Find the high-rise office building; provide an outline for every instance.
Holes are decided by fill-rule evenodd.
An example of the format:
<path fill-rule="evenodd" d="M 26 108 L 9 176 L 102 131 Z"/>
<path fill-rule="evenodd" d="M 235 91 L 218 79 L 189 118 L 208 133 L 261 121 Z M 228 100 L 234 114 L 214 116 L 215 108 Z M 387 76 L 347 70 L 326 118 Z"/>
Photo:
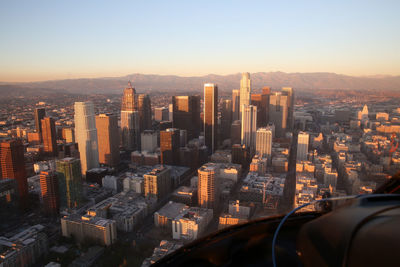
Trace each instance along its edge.
<path fill-rule="evenodd" d="M 56 161 L 56 171 L 58 176 L 59 194 L 60 202 L 60 206 L 64 208 L 72 208 L 80 206 L 82 199 L 82 177 L 80 160 L 73 158 L 64 158 L 64 159 Z"/>
<path fill-rule="evenodd" d="M 35 119 L 35 123 L 36 131 L 37 132 L 41 133 L 41 123 L 42 119 L 46 116 L 45 108 L 36 108 L 35 111 L 34 115 Z"/>
<path fill-rule="evenodd" d="M 154 109 L 154 118 L 156 122 L 167 121 L 169 120 L 169 111 L 167 107 L 158 107 Z"/>
<path fill-rule="evenodd" d="M 0 169 L 2 178 L 4 179 L 8 178 L 16 180 L 18 189 L 18 193 L 20 198 L 21 203 L 23 206 L 26 204 L 28 197 L 28 189 L 27 178 L 25 168 L 24 152 L 24 148 L 23 144 L 21 140 L 8 140 L 0 142 Z"/>
<path fill-rule="evenodd" d="M 196 95 L 196 96 L 172 96 L 173 114 L 173 127 L 187 131 L 188 141 L 194 138 L 198 138 L 200 131 L 200 96 Z"/>
<path fill-rule="evenodd" d="M 180 138 L 180 130 L 175 128 L 170 128 L 160 132 L 160 146 L 161 160 L 161 164 L 174 165 L 179 165 L 179 160 Z"/>
<path fill-rule="evenodd" d="M 230 138 L 231 129 L 230 129 L 232 121 L 232 102 L 229 98 L 228 100 L 224 100 L 222 103 L 221 118 L 221 135 L 223 140 Z"/>
<path fill-rule="evenodd" d="M 265 118 L 267 125 L 269 121 L 269 111 L 270 97 L 271 91 L 270 87 L 266 86 L 262 88 L 262 94 L 263 100 L 266 100 L 266 105 L 265 109 L 266 113 Z"/>
<path fill-rule="evenodd" d="M 121 119 L 122 145 L 126 150 L 131 151 L 139 148 L 140 129 L 139 114 L 137 110 L 137 97 L 136 93 L 135 88 L 132 87 L 131 83 L 129 83 L 129 87 L 125 88 L 121 104 Z"/>
<path fill-rule="evenodd" d="M 59 194 L 58 177 L 56 172 L 54 171 L 41 171 L 40 176 L 40 180 L 41 196 L 43 204 L 43 209 L 46 214 L 51 215 L 57 215 L 59 211 Z"/>
<path fill-rule="evenodd" d="M 101 114 L 96 117 L 96 122 L 98 145 L 99 163 L 114 167 L 118 165 L 120 160 L 119 143 L 118 120 L 117 116 L 113 114 Z"/>
<path fill-rule="evenodd" d="M 239 117 L 240 113 L 240 90 L 232 90 L 232 119 L 233 121 L 238 120 L 242 119 Z"/>
<path fill-rule="evenodd" d="M 231 125 L 230 129 L 231 131 L 231 144 L 240 144 L 241 142 L 241 121 L 239 120 L 235 120 Z"/>
<path fill-rule="evenodd" d="M 144 194 L 146 198 L 154 198 L 158 200 L 161 200 L 166 197 L 171 190 L 171 180 L 170 169 L 166 167 L 162 166 L 158 166 L 151 171 L 143 175 L 144 181 Z"/>
<path fill-rule="evenodd" d="M 210 154 L 214 152 L 217 148 L 218 142 L 217 135 L 218 137 L 218 116 L 218 86 L 210 83 L 206 83 L 204 86 L 204 112 L 203 110 L 204 118 L 204 130 L 205 144 L 208 148 Z"/>
<path fill-rule="evenodd" d="M 265 127 L 267 124 L 267 107 L 269 104 L 268 99 L 268 95 L 260 94 L 252 94 L 251 97 L 251 105 L 253 105 L 257 107 L 257 127 Z"/>
<path fill-rule="evenodd" d="M 294 104 L 295 98 L 293 88 L 289 87 L 283 87 L 282 89 L 282 93 L 286 95 L 287 95 L 288 115 L 288 119 L 287 126 L 288 124 L 288 129 L 292 129 L 294 125 Z"/>
<path fill-rule="evenodd" d="M 250 105 L 251 103 L 251 86 L 250 73 L 249 73 L 245 72 L 247 73 L 242 73 L 242 78 L 240 82 L 240 115 L 240 119 L 242 118 L 242 114 L 241 114 L 243 106 L 244 105 Z"/>
<path fill-rule="evenodd" d="M 287 129 L 288 109 L 288 96 L 284 95 L 280 92 L 276 92 L 270 95 L 269 114 L 269 121 L 275 125 L 275 133 L 276 137 L 284 137 L 285 134 Z"/>
<path fill-rule="evenodd" d="M 307 159 L 308 154 L 309 138 L 309 134 L 305 132 L 299 132 L 298 135 L 297 155 L 296 161 L 306 161 Z"/>
<path fill-rule="evenodd" d="M 152 129 L 152 120 L 151 105 L 151 101 L 149 95 L 145 94 L 139 94 L 137 98 L 138 105 L 139 118 L 139 122 L 140 132 L 143 132 L 144 130 L 148 130 Z"/>
<path fill-rule="evenodd" d="M 41 132 L 43 144 L 43 150 L 46 155 L 51 156 L 57 156 L 57 150 L 56 131 L 54 118 L 46 117 L 41 120 L 41 126 L 42 130 Z"/>
<path fill-rule="evenodd" d="M 90 102 L 76 102 L 74 107 L 75 111 L 75 134 L 78 147 L 80 155 L 81 167 L 82 174 L 85 175 L 87 170 L 99 167 L 99 160 L 98 147 L 97 132 L 95 118 L 94 107 L 93 103 L 89 101 Z"/>
<path fill-rule="evenodd" d="M 271 159 L 272 143 L 275 132 L 274 125 L 273 125 L 266 127 L 257 129 L 256 140 L 256 154 L 262 157 L 266 157 L 270 161 Z"/>
<path fill-rule="evenodd" d="M 212 209 L 217 208 L 219 200 L 218 183 L 217 177 L 219 174 L 219 168 L 217 164 L 211 163 L 207 163 L 198 169 L 198 203 L 200 207 Z"/>
<path fill-rule="evenodd" d="M 257 107 L 252 105 L 247 105 L 249 106 L 244 105 L 242 108 L 242 118 L 241 125 L 242 123 L 241 132 L 241 144 L 244 145 L 249 148 L 251 153 L 254 153 L 256 146 L 256 141 L 257 119 Z"/>

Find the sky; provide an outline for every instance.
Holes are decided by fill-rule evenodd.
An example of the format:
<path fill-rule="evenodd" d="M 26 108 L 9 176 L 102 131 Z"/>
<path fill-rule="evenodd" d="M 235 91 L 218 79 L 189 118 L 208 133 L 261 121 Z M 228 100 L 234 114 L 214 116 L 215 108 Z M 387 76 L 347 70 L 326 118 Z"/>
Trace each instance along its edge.
<path fill-rule="evenodd" d="M 230 1 L 216 0 L 186 1 L 162 0 L 131 1 L 73 0 L 63 1 L 1 0 L 0 5 L 0 82 L 21 82 L 60 79 L 121 76 L 134 73 L 197 76 L 208 74 L 229 74 L 241 72 L 268 72 L 272 71 L 295 72 L 332 72 L 356 76 L 379 75 L 400 75 L 400 0 L 355 1 L 347 0 L 323 1 L 302 0 L 284 1 Z"/>

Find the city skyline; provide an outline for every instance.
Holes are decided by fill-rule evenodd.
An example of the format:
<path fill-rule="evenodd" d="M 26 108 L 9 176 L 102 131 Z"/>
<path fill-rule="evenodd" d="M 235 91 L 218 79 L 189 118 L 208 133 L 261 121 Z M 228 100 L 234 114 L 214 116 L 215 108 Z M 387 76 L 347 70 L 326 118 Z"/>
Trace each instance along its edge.
<path fill-rule="evenodd" d="M 99 4 L 44 1 L 40 3 L 1 2 L 0 31 L 4 34 L 0 46 L 2 57 L 0 64 L 0 81 L 17 82 L 77 78 L 107 77 L 133 73 L 152 73 L 188 76 L 212 73 L 225 74 L 246 70 L 253 73 L 263 71 L 306 72 L 332 72 L 355 76 L 376 75 L 400 75 L 399 50 L 400 39 L 396 30 L 400 24 L 396 11 L 400 5 L 399 1 L 385 1 L 385 4 L 371 1 L 337 1 L 333 3 L 308 2 L 304 3 L 277 3 L 254 1 L 244 4 L 237 1 L 186 3 L 175 1 L 159 4 L 122 2 L 118 4 L 105 3 Z M 213 45 L 201 45 L 200 36 L 208 36 L 214 39 Z M 248 14 L 247 19 L 243 19 L 243 14 Z M 70 13 L 74 14 L 72 21 Z"/>

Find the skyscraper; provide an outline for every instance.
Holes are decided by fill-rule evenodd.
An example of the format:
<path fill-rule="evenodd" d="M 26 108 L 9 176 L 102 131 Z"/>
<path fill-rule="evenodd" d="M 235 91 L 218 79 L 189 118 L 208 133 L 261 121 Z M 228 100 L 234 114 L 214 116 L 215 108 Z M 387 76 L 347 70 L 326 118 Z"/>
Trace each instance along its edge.
<path fill-rule="evenodd" d="M 179 165 L 179 160 L 180 138 L 180 130 L 175 128 L 170 128 L 160 132 L 160 146 L 161 160 L 161 164 L 174 165 Z"/>
<path fill-rule="evenodd" d="M 270 87 L 266 86 L 262 88 L 262 97 L 264 101 L 266 101 L 265 111 L 266 111 L 265 119 L 267 124 L 268 124 L 269 120 L 269 111 L 270 97 L 271 91 Z"/>
<path fill-rule="evenodd" d="M 43 149 L 44 153 L 49 156 L 57 156 L 57 151 L 56 132 L 55 123 L 54 119 L 53 119 L 49 117 L 46 117 L 41 120 L 41 126 L 42 130 L 41 135 L 42 133 Z"/>
<path fill-rule="evenodd" d="M 217 147 L 218 141 L 217 137 L 218 135 L 218 121 L 217 117 L 218 113 L 218 86 L 207 82 L 204 86 L 204 128 L 205 144 L 208 148 L 210 154 L 214 152 Z"/>
<path fill-rule="evenodd" d="M 296 161 L 305 161 L 307 160 L 309 141 L 309 134 L 305 132 L 299 132 L 298 135 L 297 155 Z"/>
<path fill-rule="evenodd" d="M 247 105 L 249 106 L 244 105 L 242 108 L 242 118 L 241 139 L 241 144 L 244 145 L 250 149 L 250 153 L 253 154 L 255 150 L 256 146 L 256 141 L 257 119 L 257 107 L 252 105 Z"/>
<path fill-rule="evenodd" d="M 221 118 L 221 135 L 223 140 L 230 138 L 231 129 L 230 129 L 232 121 L 232 102 L 229 98 L 228 100 L 224 100 L 222 103 Z"/>
<path fill-rule="evenodd" d="M 126 150 L 131 151 L 139 148 L 140 128 L 139 114 L 137 110 L 137 98 L 135 88 L 132 87 L 131 83 L 129 83 L 129 87 L 124 89 L 124 93 L 122 98 L 121 109 L 121 123 L 122 141 L 122 145 Z"/>
<path fill-rule="evenodd" d="M 40 174 L 40 178 L 41 196 L 43 203 L 43 208 L 45 213 L 49 215 L 57 215 L 59 211 L 59 197 L 58 178 L 57 173 L 54 171 L 42 171 Z"/>
<path fill-rule="evenodd" d="M 270 95 L 269 114 L 269 121 L 275 125 L 275 133 L 276 137 L 284 137 L 285 134 L 287 129 L 288 109 L 288 96 L 284 95 L 283 96 L 281 92 L 276 92 Z"/>
<path fill-rule="evenodd" d="M 250 105 L 251 103 L 251 86 L 250 73 L 245 72 L 247 73 L 242 73 L 242 78 L 240 82 L 240 118 L 242 118 L 242 114 L 241 114 L 243 106 L 244 105 Z"/>
<path fill-rule="evenodd" d="M 257 130 L 256 139 L 256 154 L 262 157 L 267 157 L 270 162 L 271 158 L 272 142 L 274 135 L 274 125 L 272 125 L 264 128 L 260 128 Z"/>
<path fill-rule="evenodd" d="M 239 120 L 235 120 L 231 125 L 230 129 L 231 133 L 231 144 L 240 144 L 241 142 L 241 121 Z"/>
<path fill-rule="evenodd" d="M 144 181 L 144 194 L 146 198 L 154 198 L 158 200 L 161 200 L 166 197 L 171 190 L 171 184 L 170 169 L 166 167 L 162 166 L 158 166 L 151 171 L 143 175 Z"/>
<path fill-rule="evenodd" d="M 101 114 L 96 117 L 96 121 L 97 135 L 98 141 L 99 163 L 114 167 L 118 165 L 120 160 L 119 145 L 118 120 L 117 116 L 113 114 Z"/>
<path fill-rule="evenodd" d="M 169 119 L 169 112 L 167 107 L 158 107 L 154 109 L 154 117 L 155 121 L 159 122 L 164 121 L 168 121 Z"/>
<path fill-rule="evenodd" d="M 79 151 L 80 155 L 81 167 L 82 174 L 85 175 L 87 170 L 94 168 L 99 167 L 99 161 L 98 146 L 97 133 L 95 119 L 94 106 L 92 102 L 75 102 L 75 133 Z"/>
<path fill-rule="evenodd" d="M 56 169 L 58 177 L 59 192 L 60 200 L 60 206 L 64 208 L 72 208 L 80 206 L 82 198 L 82 182 L 81 165 L 79 159 L 71 158 L 64 158 L 64 159 L 56 161 Z"/>
<path fill-rule="evenodd" d="M 219 173 L 219 168 L 217 164 L 211 163 L 207 163 L 198 169 L 198 203 L 200 207 L 212 209 L 217 208 L 219 200 L 218 183 L 217 176 Z"/>
<path fill-rule="evenodd" d="M 36 108 L 35 111 L 34 115 L 35 119 L 35 123 L 36 131 L 37 132 L 41 133 L 41 121 L 46 115 L 45 109 L 43 108 Z"/>
<path fill-rule="evenodd" d="M 238 120 L 242 119 L 239 117 L 240 113 L 240 90 L 232 90 L 232 119 L 233 121 Z"/>
<path fill-rule="evenodd" d="M 287 95 L 288 115 L 288 120 L 287 125 L 288 123 L 288 129 L 292 129 L 294 125 L 294 93 L 293 88 L 289 87 L 283 87 L 282 90 L 283 94 Z"/>
<path fill-rule="evenodd" d="M 251 97 L 251 105 L 253 105 L 257 107 L 257 127 L 265 127 L 267 124 L 267 108 L 269 104 L 268 99 L 268 95 L 260 94 L 252 94 Z"/>
<path fill-rule="evenodd" d="M 188 141 L 194 138 L 198 138 L 200 131 L 200 96 L 172 96 L 173 114 L 173 127 L 187 131 Z"/>
<path fill-rule="evenodd" d="M 21 140 L 7 140 L 0 143 L 0 168 L 3 180 L 4 179 L 8 178 L 16 180 L 18 188 L 18 193 L 22 204 L 25 205 L 28 197 L 28 189 L 27 178 L 25 168 L 24 152 L 24 148 L 23 144 Z"/>
<path fill-rule="evenodd" d="M 152 129 L 152 120 L 151 105 L 151 101 L 149 95 L 145 94 L 139 94 L 137 98 L 138 105 L 139 118 L 139 122 L 140 132 L 143 132 L 144 130 L 148 130 Z"/>

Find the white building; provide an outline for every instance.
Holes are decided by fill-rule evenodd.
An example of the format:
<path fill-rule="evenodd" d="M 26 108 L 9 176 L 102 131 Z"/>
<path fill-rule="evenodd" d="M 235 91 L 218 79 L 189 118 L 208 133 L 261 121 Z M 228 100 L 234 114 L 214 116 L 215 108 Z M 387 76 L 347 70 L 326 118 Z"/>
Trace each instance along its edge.
<path fill-rule="evenodd" d="M 156 150 L 158 146 L 157 141 L 157 132 L 156 132 L 152 130 L 146 130 L 141 133 L 141 151 L 147 151 L 152 153 L 153 152 Z"/>
<path fill-rule="evenodd" d="M 250 105 L 251 101 L 251 85 L 250 74 L 248 73 L 242 73 L 242 78 L 240 82 L 240 99 L 239 97 L 240 104 L 239 109 L 240 107 L 240 113 L 239 115 L 241 119 L 242 117 L 243 105 Z"/>
<path fill-rule="evenodd" d="M 257 130 L 256 137 L 256 154 L 262 157 L 267 157 L 269 161 L 270 159 L 271 161 L 272 141 L 273 140 L 275 133 L 275 128 L 274 124 L 264 128 L 260 128 Z"/>
<path fill-rule="evenodd" d="M 206 228 L 212 219 L 213 217 L 213 209 L 207 209 L 195 207 L 191 207 L 183 212 L 172 221 L 172 233 L 173 239 L 177 239 L 194 240 L 201 236 L 205 232 Z"/>
<path fill-rule="evenodd" d="M 298 136 L 297 155 L 297 161 L 307 161 L 308 150 L 309 142 L 309 134 L 305 132 L 299 132 Z"/>
<path fill-rule="evenodd" d="M 242 114 L 241 141 L 241 145 L 247 145 L 245 146 L 250 148 L 250 151 L 254 151 L 256 148 L 256 142 L 257 120 L 257 107 L 252 105 L 248 105 L 246 106 L 242 106 Z"/>
<path fill-rule="evenodd" d="M 80 155 L 81 167 L 82 174 L 85 175 L 87 170 L 99 167 L 98 142 L 97 135 L 97 131 L 96 127 L 95 120 L 94 106 L 92 102 L 75 102 L 74 111 L 75 109 L 75 135 Z"/>
<path fill-rule="evenodd" d="M 123 181 L 123 190 L 126 191 L 132 190 L 133 191 L 136 193 L 144 194 L 144 180 L 143 176 L 127 176 Z"/>
<path fill-rule="evenodd" d="M 81 243 L 88 239 L 94 241 L 99 244 L 108 246 L 116 242 L 117 238 L 117 230 L 115 221 L 98 217 L 93 217 L 89 215 L 85 215 L 81 217 L 76 214 L 74 214 L 67 217 L 61 218 L 61 223 L 62 235 L 66 237 L 74 236 L 77 241 Z"/>

